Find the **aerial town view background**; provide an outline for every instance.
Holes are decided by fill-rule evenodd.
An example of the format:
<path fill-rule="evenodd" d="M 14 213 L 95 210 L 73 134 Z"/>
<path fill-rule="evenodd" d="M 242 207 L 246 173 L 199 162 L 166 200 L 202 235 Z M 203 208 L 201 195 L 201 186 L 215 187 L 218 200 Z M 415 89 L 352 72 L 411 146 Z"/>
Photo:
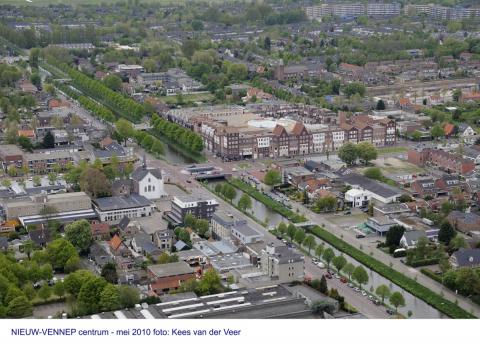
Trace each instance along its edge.
<path fill-rule="evenodd" d="M 67 319 L 470 319 L 480 317 L 480 8 L 479 0 L 387 0 L 383 1 L 259 0 L 170 1 L 166 0 L 0 0 L 0 318 Z"/>

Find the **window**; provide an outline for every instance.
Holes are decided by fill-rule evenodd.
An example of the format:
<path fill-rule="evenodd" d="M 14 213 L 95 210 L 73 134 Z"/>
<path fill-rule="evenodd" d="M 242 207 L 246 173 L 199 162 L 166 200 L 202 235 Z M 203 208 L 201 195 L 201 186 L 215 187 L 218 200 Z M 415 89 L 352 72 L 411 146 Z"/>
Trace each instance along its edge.
<path fill-rule="evenodd" d="M 144 187 L 144 192 L 147 192 L 147 186 Z"/>

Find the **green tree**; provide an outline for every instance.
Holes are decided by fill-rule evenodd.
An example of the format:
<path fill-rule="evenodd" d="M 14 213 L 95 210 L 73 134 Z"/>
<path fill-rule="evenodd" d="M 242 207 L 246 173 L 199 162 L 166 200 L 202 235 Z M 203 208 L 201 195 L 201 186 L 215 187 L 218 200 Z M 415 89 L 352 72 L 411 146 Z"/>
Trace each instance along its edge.
<path fill-rule="evenodd" d="M 196 219 L 192 214 L 188 213 L 187 213 L 184 218 L 183 222 L 185 226 L 193 229 L 195 225 Z"/>
<path fill-rule="evenodd" d="M 39 289 L 38 294 L 38 296 L 45 301 L 51 297 L 52 291 L 50 287 L 46 283 Z"/>
<path fill-rule="evenodd" d="M 368 178 L 377 180 L 381 181 L 384 177 L 379 167 L 370 167 L 366 169 L 365 169 L 363 173 L 364 176 Z"/>
<path fill-rule="evenodd" d="M 361 142 L 356 147 L 358 158 L 366 164 L 368 164 L 371 160 L 375 160 L 376 159 L 378 154 L 376 149 L 371 142 Z"/>
<path fill-rule="evenodd" d="M 361 288 L 363 284 L 365 284 L 368 282 L 369 278 L 369 277 L 365 269 L 361 266 L 357 266 L 354 271 L 352 275 L 353 279 L 359 283 L 360 287 Z"/>
<path fill-rule="evenodd" d="M 60 281 L 57 281 L 53 287 L 53 293 L 59 297 L 63 297 L 65 295 L 66 289 L 65 291 L 65 286 L 64 282 Z"/>
<path fill-rule="evenodd" d="M 31 74 L 30 79 L 31 83 L 39 89 L 40 89 L 41 85 L 41 78 L 39 74 L 35 72 Z"/>
<path fill-rule="evenodd" d="M 101 272 L 101 276 L 108 282 L 113 284 L 117 284 L 118 282 L 118 276 L 116 266 L 117 265 L 111 262 L 107 262 L 102 268 Z"/>
<path fill-rule="evenodd" d="M 228 184 L 226 184 L 223 189 L 223 193 L 225 197 L 231 203 L 236 196 L 237 194 L 236 189 L 232 186 Z"/>
<path fill-rule="evenodd" d="M 323 274 L 320 280 L 319 291 L 324 294 L 327 294 L 328 292 L 328 286 L 327 281 L 324 275 Z"/>
<path fill-rule="evenodd" d="M 241 197 L 238 202 L 238 206 L 241 210 L 245 211 L 252 208 L 252 201 L 249 195 L 245 193 L 241 196 Z"/>
<path fill-rule="evenodd" d="M 460 89 L 455 89 L 452 93 L 452 98 L 455 102 L 459 102 L 459 101 L 462 96 L 462 90 Z"/>
<path fill-rule="evenodd" d="M 83 252 L 88 250 L 93 240 L 92 235 L 90 223 L 86 220 L 79 220 L 70 224 L 65 227 L 65 238 L 73 244 L 78 251 Z"/>
<path fill-rule="evenodd" d="M 18 144 L 25 150 L 29 152 L 33 152 L 33 145 L 31 141 L 28 137 L 23 136 L 19 136 L 18 140 Z"/>
<path fill-rule="evenodd" d="M 403 296 L 400 292 L 393 292 L 390 296 L 390 302 L 395 308 L 396 313 L 398 309 L 398 307 L 402 307 L 405 306 L 405 300 Z"/>
<path fill-rule="evenodd" d="M 337 256 L 332 259 L 332 262 L 335 267 L 340 272 L 347 263 L 347 261 L 345 257 L 341 255 Z"/>
<path fill-rule="evenodd" d="M 305 238 L 305 232 L 301 229 L 297 229 L 295 233 L 294 239 L 300 246 Z"/>
<path fill-rule="evenodd" d="M 303 241 L 303 246 L 307 247 L 308 251 L 308 254 L 310 254 L 310 252 L 315 246 L 316 245 L 315 238 L 314 236 L 310 234 L 311 235 L 307 235 Z"/>
<path fill-rule="evenodd" d="M 96 313 L 101 310 L 100 303 L 101 293 L 107 284 L 106 279 L 98 277 L 94 277 L 89 279 L 82 285 L 78 294 L 77 301 L 78 312 L 83 315 Z"/>
<path fill-rule="evenodd" d="M 324 247 L 322 244 L 319 244 L 315 249 L 315 255 L 319 258 L 321 258 L 323 253 Z"/>
<path fill-rule="evenodd" d="M 381 99 L 380 98 L 377 102 L 376 107 L 377 110 L 381 111 L 386 109 L 386 107 L 384 101 Z"/>
<path fill-rule="evenodd" d="M 338 157 L 349 166 L 352 166 L 356 161 L 358 157 L 358 153 L 356 145 L 350 142 L 346 142 L 346 143 L 342 145 L 338 151 Z"/>
<path fill-rule="evenodd" d="M 14 318 L 21 318 L 29 316 L 31 316 L 33 311 L 33 308 L 31 304 L 28 299 L 24 296 L 18 296 L 13 299 L 9 302 L 7 306 L 6 311 L 7 316 Z"/>
<path fill-rule="evenodd" d="M 411 134 L 411 138 L 415 141 L 420 141 L 420 140 L 422 136 L 422 134 L 417 130 L 416 130 Z"/>
<path fill-rule="evenodd" d="M 206 271 L 203 276 L 199 283 L 198 290 L 201 296 L 202 295 L 209 295 L 221 292 L 223 288 L 220 277 L 217 272 L 213 269 L 209 269 L 211 270 Z"/>
<path fill-rule="evenodd" d="M 400 225 L 393 225 L 395 226 L 391 226 L 387 232 L 386 236 L 386 240 L 385 242 L 386 246 L 399 246 L 400 242 L 401 239 L 405 231 L 405 227 L 404 227 Z"/>
<path fill-rule="evenodd" d="M 271 169 L 265 174 L 264 181 L 266 185 L 272 186 L 280 184 L 282 181 L 282 179 L 279 171 Z"/>
<path fill-rule="evenodd" d="M 42 146 L 45 148 L 54 148 L 55 144 L 55 139 L 53 135 L 49 130 L 45 135 L 43 139 L 43 141 Z"/>
<path fill-rule="evenodd" d="M 293 224 L 289 224 L 287 228 L 287 236 L 290 238 L 290 242 L 292 242 L 294 237 L 295 237 L 296 231 L 297 230 L 295 226 Z"/>
<path fill-rule="evenodd" d="M 115 127 L 117 132 L 120 136 L 124 142 L 124 145 L 126 145 L 128 139 L 134 137 L 135 133 L 135 131 L 131 123 L 131 122 L 128 121 L 122 118 L 115 123 Z"/>
<path fill-rule="evenodd" d="M 107 76 L 106 76 L 103 81 L 105 85 L 109 88 L 114 91 L 120 91 L 122 86 L 122 79 L 118 76 L 114 74 L 112 74 Z"/>
<path fill-rule="evenodd" d="M 120 298 L 122 305 L 123 308 L 130 308 L 134 307 L 134 305 L 139 303 L 140 299 L 139 293 L 138 289 L 130 286 L 126 286 L 124 285 L 118 287 Z"/>
<path fill-rule="evenodd" d="M 391 292 L 389 287 L 387 285 L 383 284 L 377 287 L 375 293 L 381 298 L 383 304 L 386 297 L 387 298 L 389 297 Z"/>
<path fill-rule="evenodd" d="M 287 225 L 283 222 L 281 222 L 277 227 L 277 229 L 276 227 L 278 233 L 283 237 L 283 236 L 287 231 Z"/>
<path fill-rule="evenodd" d="M 103 311 L 112 311 L 121 308 L 120 292 L 119 292 L 118 288 L 111 284 L 107 284 L 103 289 L 100 294 L 99 303 L 100 301 L 100 309 Z"/>
<path fill-rule="evenodd" d="M 327 263 L 327 269 L 331 268 L 330 267 L 330 264 L 335 256 L 333 249 L 329 248 L 325 249 L 322 255 L 323 260 Z"/>
<path fill-rule="evenodd" d="M 63 270 L 68 260 L 72 257 L 77 257 L 78 259 L 78 254 L 74 246 L 68 241 L 62 238 L 53 241 L 48 244 L 46 250 L 46 254 L 50 263 L 55 270 Z"/>
<path fill-rule="evenodd" d="M 208 220 L 204 219 L 199 219 L 195 221 L 195 226 L 194 226 L 196 231 L 200 236 L 204 238 L 208 238 L 210 236 L 208 235 L 209 229 L 209 224 Z"/>
<path fill-rule="evenodd" d="M 96 168 L 92 167 L 88 167 L 79 175 L 79 183 L 80 189 L 88 194 L 93 198 L 109 196 L 112 194 L 111 184 L 104 172 Z"/>
<path fill-rule="evenodd" d="M 444 131 L 441 126 L 442 125 L 437 124 L 433 126 L 430 132 L 431 136 L 435 139 L 437 139 L 444 136 Z"/>
<path fill-rule="evenodd" d="M 449 247 L 453 250 L 458 250 L 461 248 L 467 248 L 468 246 L 464 237 L 460 235 L 456 235 L 450 242 Z"/>
<path fill-rule="evenodd" d="M 331 196 L 327 195 L 320 198 L 319 198 L 315 204 L 316 208 L 320 211 L 332 211 L 336 209 L 337 205 L 337 199 L 333 196 Z"/>
<path fill-rule="evenodd" d="M 342 271 L 346 274 L 348 275 L 349 279 L 350 280 L 353 273 L 355 269 L 355 267 L 352 263 L 348 263 L 343 267 Z"/>
<path fill-rule="evenodd" d="M 441 224 L 440 229 L 438 235 L 438 240 L 442 243 L 446 245 L 449 245 L 451 240 L 455 237 L 456 233 L 452 226 L 451 225 L 447 220 L 444 220 Z"/>
<path fill-rule="evenodd" d="M 356 94 L 357 94 L 361 97 L 365 96 L 366 90 L 365 86 L 359 83 L 352 82 L 354 83 L 350 83 L 344 86 L 342 90 L 345 95 L 345 96 L 350 97 Z"/>

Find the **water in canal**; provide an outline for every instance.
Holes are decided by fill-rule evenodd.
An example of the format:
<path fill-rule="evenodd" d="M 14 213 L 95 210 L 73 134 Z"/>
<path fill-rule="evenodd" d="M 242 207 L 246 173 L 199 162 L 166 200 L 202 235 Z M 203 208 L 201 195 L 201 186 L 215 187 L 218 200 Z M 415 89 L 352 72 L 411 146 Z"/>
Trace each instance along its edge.
<path fill-rule="evenodd" d="M 163 145 L 164 149 L 164 153 L 162 156 L 165 160 L 172 164 L 190 164 L 195 162 L 195 161 L 188 157 L 184 155 L 173 147 L 168 145 L 169 144 L 164 143 Z"/>

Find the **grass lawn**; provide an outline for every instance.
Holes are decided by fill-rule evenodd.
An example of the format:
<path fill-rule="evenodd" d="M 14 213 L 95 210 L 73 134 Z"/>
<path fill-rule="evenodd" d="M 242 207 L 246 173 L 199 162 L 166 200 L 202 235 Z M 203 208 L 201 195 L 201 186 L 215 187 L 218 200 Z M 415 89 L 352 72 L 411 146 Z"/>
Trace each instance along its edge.
<path fill-rule="evenodd" d="M 379 155 L 385 154 L 398 153 L 402 153 L 408 151 L 408 148 L 406 147 L 396 146 L 394 147 L 383 147 L 377 148 L 377 151 Z"/>
<path fill-rule="evenodd" d="M 216 97 L 215 96 L 209 92 L 204 92 L 206 93 L 199 93 L 183 95 L 182 98 L 183 98 L 183 102 L 187 103 L 192 102 L 207 102 L 212 100 Z M 177 98 L 176 94 L 171 96 L 164 96 L 158 97 L 158 99 L 167 104 L 177 104 Z"/>

